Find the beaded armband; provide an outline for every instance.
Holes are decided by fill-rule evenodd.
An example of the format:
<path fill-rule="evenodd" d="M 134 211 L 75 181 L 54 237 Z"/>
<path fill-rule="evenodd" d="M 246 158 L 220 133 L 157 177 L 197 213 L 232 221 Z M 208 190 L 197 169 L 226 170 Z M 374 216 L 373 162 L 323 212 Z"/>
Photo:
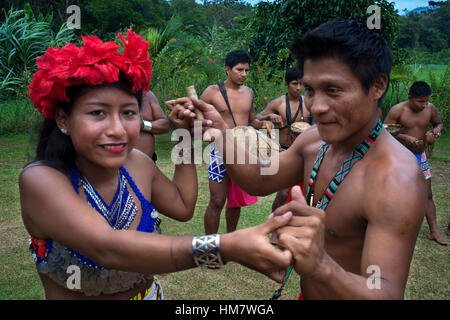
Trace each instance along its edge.
<path fill-rule="evenodd" d="M 194 261 L 197 266 L 209 266 L 224 265 L 223 261 L 220 254 L 220 235 L 216 234 L 211 235 L 197 236 L 193 236 L 192 244 Z"/>

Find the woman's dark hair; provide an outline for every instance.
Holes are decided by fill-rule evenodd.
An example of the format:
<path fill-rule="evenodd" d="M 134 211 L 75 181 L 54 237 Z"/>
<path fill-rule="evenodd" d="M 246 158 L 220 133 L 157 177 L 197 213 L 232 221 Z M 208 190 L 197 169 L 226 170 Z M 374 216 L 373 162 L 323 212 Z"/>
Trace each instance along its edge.
<path fill-rule="evenodd" d="M 232 68 L 236 65 L 240 63 L 247 63 L 250 65 L 251 60 L 250 59 L 250 58 L 246 52 L 242 50 L 237 50 L 229 52 L 226 56 L 225 61 L 225 66 Z"/>
<path fill-rule="evenodd" d="M 54 119 L 44 119 L 39 130 L 39 136 L 36 151 L 36 156 L 32 162 L 40 161 L 47 165 L 63 172 L 68 172 L 74 164 L 75 151 L 70 136 L 61 133 Z M 104 87 L 112 87 L 120 89 L 132 95 L 132 85 L 126 78 L 121 75 L 118 82 L 114 83 L 106 83 L 96 86 L 83 85 L 67 87 L 66 94 L 69 100 L 58 103 L 57 108 L 61 108 L 69 116 L 72 107 L 76 100 L 93 89 Z M 140 109 L 142 102 L 142 91 L 135 93 Z"/>
<path fill-rule="evenodd" d="M 370 30 L 364 22 L 340 20 L 334 20 L 325 23 L 305 34 L 304 36 L 293 41 L 289 48 L 297 61 L 300 72 L 303 74 L 303 67 L 305 59 L 314 59 L 324 57 L 331 57 L 336 58 L 347 64 L 359 81 L 367 94 L 372 84 L 376 80 L 382 75 L 386 75 L 389 81 L 389 75 L 391 70 L 393 58 L 391 51 L 386 42 L 381 36 L 377 30 Z M 382 99 L 386 93 L 387 89 L 377 104 L 381 106 Z"/>
<path fill-rule="evenodd" d="M 410 88 L 409 92 L 409 96 L 413 97 L 411 98 L 422 97 L 431 96 L 432 92 L 432 90 L 431 88 L 426 82 L 422 81 L 416 81 L 418 82 L 414 82 Z"/>

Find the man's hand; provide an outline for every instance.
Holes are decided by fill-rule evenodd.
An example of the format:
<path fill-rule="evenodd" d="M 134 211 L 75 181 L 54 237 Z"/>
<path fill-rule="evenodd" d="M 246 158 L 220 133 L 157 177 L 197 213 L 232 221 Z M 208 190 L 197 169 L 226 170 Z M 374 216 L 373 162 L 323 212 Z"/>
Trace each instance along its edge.
<path fill-rule="evenodd" d="M 259 272 L 278 282 L 282 282 L 285 275 L 285 271 L 292 261 L 292 255 L 290 251 L 285 249 L 279 249 L 270 243 L 268 235 L 289 222 L 292 217 L 292 213 L 288 212 L 282 215 L 273 216 L 266 222 L 255 227 L 235 231 L 231 233 L 223 234 L 220 239 L 221 243 L 220 248 L 224 261 L 234 261 Z"/>
<path fill-rule="evenodd" d="M 294 186 L 291 191 L 292 201 L 277 209 L 273 213 L 274 217 L 280 215 L 286 212 L 292 212 L 293 216 L 288 225 L 280 228 L 276 231 L 277 239 L 277 244 L 280 248 L 287 249 L 292 252 L 293 258 L 295 263 L 294 268 L 298 274 L 313 277 L 320 274 L 325 263 L 327 256 L 324 249 L 324 229 L 325 211 L 308 206 L 299 186 Z"/>
<path fill-rule="evenodd" d="M 269 116 L 269 120 L 278 128 L 283 126 L 283 121 L 281 116 L 276 114 L 270 114 Z"/>
<path fill-rule="evenodd" d="M 437 127 L 431 130 L 431 131 L 435 138 L 439 138 L 441 135 L 441 131 L 439 127 Z"/>
<path fill-rule="evenodd" d="M 191 98 L 182 97 L 178 99 L 166 101 L 164 104 L 168 108 L 169 112 L 169 118 L 174 128 L 184 128 L 192 131 L 194 127 L 194 121 L 196 121 L 196 115 L 194 111 L 194 107 Z M 207 128 L 211 126 L 212 122 L 213 121 L 205 119 L 206 120 L 202 120 L 202 125 L 203 131 Z"/>

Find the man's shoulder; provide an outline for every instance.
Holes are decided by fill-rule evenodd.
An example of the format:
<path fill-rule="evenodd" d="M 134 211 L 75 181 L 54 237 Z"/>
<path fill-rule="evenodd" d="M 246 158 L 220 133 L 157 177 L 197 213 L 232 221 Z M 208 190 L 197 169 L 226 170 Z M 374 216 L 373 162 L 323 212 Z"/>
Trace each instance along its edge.
<path fill-rule="evenodd" d="M 268 107 L 269 105 L 274 109 L 275 109 L 279 107 L 284 105 L 285 103 L 285 98 L 286 97 L 283 96 L 279 97 L 270 101 Z"/>
<path fill-rule="evenodd" d="M 400 112 L 404 110 L 407 106 L 408 101 L 404 101 L 399 103 L 391 107 L 390 112 Z"/>
<path fill-rule="evenodd" d="M 377 154 L 367 159 L 370 159 L 366 166 L 366 170 L 364 180 L 366 186 L 370 189 L 376 188 L 385 192 L 390 192 L 392 186 L 401 186 L 403 190 L 407 190 L 409 185 L 419 183 L 423 176 L 421 175 L 417 160 L 413 154 L 404 146 L 394 138 L 390 136 L 387 136 L 380 142 L 382 145 L 378 147 Z"/>
<path fill-rule="evenodd" d="M 202 93 L 200 98 L 204 101 L 208 103 L 211 103 L 214 99 L 220 92 L 219 88 L 217 84 L 212 84 L 214 85 L 209 85 Z"/>

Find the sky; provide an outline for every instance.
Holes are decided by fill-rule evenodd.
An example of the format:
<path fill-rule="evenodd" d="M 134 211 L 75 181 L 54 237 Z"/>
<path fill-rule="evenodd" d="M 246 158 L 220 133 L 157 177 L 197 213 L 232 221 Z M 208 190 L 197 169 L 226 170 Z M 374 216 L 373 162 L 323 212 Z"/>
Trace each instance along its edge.
<path fill-rule="evenodd" d="M 395 7 L 401 14 L 404 8 L 410 10 L 419 7 L 428 6 L 428 0 L 396 0 L 392 1 L 389 2 L 395 2 Z M 252 5 L 257 3 L 261 1 L 262 0 L 244 0 L 247 2 L 251 3 Z"/>

